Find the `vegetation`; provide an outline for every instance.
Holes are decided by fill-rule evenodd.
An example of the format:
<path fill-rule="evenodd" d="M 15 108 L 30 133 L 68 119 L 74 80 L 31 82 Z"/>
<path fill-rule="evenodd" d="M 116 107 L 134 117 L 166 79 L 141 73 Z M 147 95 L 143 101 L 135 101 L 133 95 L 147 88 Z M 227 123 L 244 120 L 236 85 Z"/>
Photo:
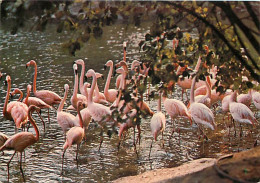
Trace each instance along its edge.
<path fill-rule="evenodd" d="M 198 2 L 194 1 L 172 2 L 155 2 L 119 1 L 113 2 L 105 1 L 97 2 L 73 0 L 75 1 L 54 1 L 50 0 L 40 1 L 12 0 L 14 1 L 4 0 L 1 3 L 1 23 L 13 21 L 10 31 L 14 34 L 29 21 L 34 23 L 30 30 L 45 31 L 47 23 L 57 23 L 57 32 L 71 31 L 76 37 L 63 45 L 68 48 L 70 54 L 74 55 L 77 50 L 93 36 L 96 38 L 102 37 L 104 26 L 111 26 L 120 18 L 124 23 L 133 24 L 138 27 L 151 16 L 153 17 L 153 25 L 150 31 L 140 43 L 140 50 L 143 54 L 141 61 L 150 66 L 149 76 L 153 85 L 158 84 L 162 82 L 164 88 L 173 89 L 176 82 L 180 76 L 176 75 L 176 70 L 179 65 L 183 66 L 188 65 L 191 67 L 195 64 L 200 54 L 205 67 L 201 68 L 199 74 L 201 79 L 210 74 L 207 68 L 214 66 L 218 66 L 217 80 L 215 87 L 221 92 L 228 88 L 244 90 L 248 88 L 257 87 L 253 82 L 260 82 L 259 31 L 259 13 L 260 2 L 254 2 L 243 1 L 233 2 L 214 2 L 208 1 Z M 181 76 L 189 76 L 191 71 L 187 68 Z M 172 44 L 173 40 L 176 44 L 174 50 Z M 243 80 L 245 75 L 249 80 Z"/>

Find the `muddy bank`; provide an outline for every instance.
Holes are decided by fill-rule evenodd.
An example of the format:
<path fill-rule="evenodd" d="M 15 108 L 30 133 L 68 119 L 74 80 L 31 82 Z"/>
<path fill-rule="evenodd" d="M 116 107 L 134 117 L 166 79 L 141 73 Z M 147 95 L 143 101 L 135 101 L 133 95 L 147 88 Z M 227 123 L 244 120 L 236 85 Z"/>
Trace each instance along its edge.
<path fill-rule="evenodd" d="M 209 182 L 213 183 L 224 182 L 240 182 L 244 181 L 253 182 L 260 182 L 260 146 L 248 150 L 230 155 L 224 156 L 218 159 L 208 158 L 204 158 L 188 162 L 178 167 L 161 169 L 149 171 L 139 175 L 135 176 L 123 177 L 113 181 L 115 183 L 125 183 L 123 182 L 131 183 L 140 182 L 144 183 L 161 182 L 180 182 L 184 183 L 199 182 Z"/>

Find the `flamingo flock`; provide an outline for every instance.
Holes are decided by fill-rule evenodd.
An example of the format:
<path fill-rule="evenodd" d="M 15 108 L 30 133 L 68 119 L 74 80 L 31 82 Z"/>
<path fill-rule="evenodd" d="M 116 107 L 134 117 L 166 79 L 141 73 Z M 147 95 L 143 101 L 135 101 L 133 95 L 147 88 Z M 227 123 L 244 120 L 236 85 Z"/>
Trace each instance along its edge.
<path fill-rule="evenodd" d="M 174 121 L 180 121 L 179 117 L 183 117 L 188 119 L 192 128 L 198 127 L 199 135 L 203 134 L 203 138 L 208 139 L 205 128 L 208 128 L 213 131 L 217 129 L 218 125 L 215 121 L 215 109 L 214 104 L 221 105 L 222 109 L 226 114 L 230 113 L 234 121 L 240 124 L 248 124 L 254 127 L 258 124 L 254 114 L 249 107 L 253 104 L 258 111 L 260 108 L 260 95 L 258 91 L 251 89 L 245 94 L 238 95 L 236 90 L 229 93 L 221 94 L 212 89 L 212 79 L 208 75 L 205 81 L 198 80 L 196 75 L 200 67 L 201 62 L 201 57 L 198 58 L 198 62 L 194 70 L 194 76 L 177 81 L 177 85 L 182 88 L 182 99 L 184 91 L 190 89 L 190 97 L 186 96 L 190 103 L 187 105 L 181 100 L 175 99 L 168 95 L 166 90 L 160 90 L 158 93 L 158 102 L 157 111 L 153 111 L 144 99 L 143 94 L 138 91 L 139 86 L 148 75 L 149 66 L 142 70 L 141 62 L 135 60 L 131 64 L 130 70 L 128 67 L 129 63 L 126 60 L 126 43 L 124 43 L 124 60 L 116 64 L 111 60 L 107 61 L 105 65 L 109 70 L 103 92 L 99 90 L 98 78 L 104 76 L 91 69 L 86 70 L 85 61 L 81 59 L 76 60 L 73 65 L 74 77 L 74 84 L 73 93 L 69 102 L 70 106 L 66 109 L 63 109 L 68 97 L 69 85 L 65 83 L 63 97 L 52 91 L 48 90 L 36 90 L 37 76 L 37 65 L 36 61 L 32 60 L 27 63 L 25 67 L 34 66 L 33 91 L 33 97 L 30 97 L 32 87 L 28 82 L 26 99 L 22 100 L 23 94 L 19 88 L 14 89 L 11 93 L 11 76 L 6 75 L 7 90 L 3 110 L 3 115 L 7 120 L 14 121 L 17 129 L 23 127 L 23 132 L 17 132 L 12 136 L 9 137 L 0 131 L 0 151 L 9 150 L 15 150 L 7 164 L 7 172 L 9 181 L 9 166 L 16 152 L 20 152 L 20 171 L 24 178 L 22 166 L 22 154 L 27 147 L 36 143 L 39 139 L 40 131 L 35 120 L 31 115 L 35 110 L 41 118 L 40 109 L 48 109 L 48 121 L 50 122 L 49 110 L 55 110 L 57 115 L 56 120 L 64 134 L 64 141 L 62 157 L 62 173 L 63 171 L 65 151 L 73 145 L 77 145 L 76 156 L 76 161 L 78 162 L 79 149 L 83 139 L 88 140 L 87 136 L 90 123 L 97 123 L 101 130 L 100 137 L 99 152 L 101 149 L 103 141 L 103 132 L 109 128 L 113 128 L 109 135 L 116 134 L 118 137 L 118 152 L 121 141 L 127 136 L 126 132 L 131 128 L 138 128 L 138 136 L 137 140 L 133 137 L 135 149 L 136 151 L 136 142 L 140 143 L 142 130 L 141 117 L 151 117 L 150 122 L 152 141 L 150 146 L 149 159 L 151 154 L 153 140 L 157 141 L 157 137 L 161 134 L 163 140 L 163 132 L 167 130 L 167 115 Z M 117 88 L 110 88 L 111 79 L 113 74 L 114 64 L 117 68 L 115 72 L 118 74 L 115 84 Z M 9 102 L 10 98 L 9 93 L 20 94 L 19 100 Z M 29 125 L 28 121 L 32 124 L 36 135 L 25 131 L 25 127 Z M 92 79 L 92 84 L 84 82 L 84 77 Z M 180 126 L 173 123 L 172 134 Z M 177 75 L 181 73 L 183 69 L 180 65 L 177 71 Z M 71 112 L 77 111 L 76 116 Z M 81 68 L 81 72 L 79 77 L 79 68 Z M 211 72 L 216 72 L 215 67 Z M 42 121 L 45 129 L 45 124 L 43 120 Z"/>

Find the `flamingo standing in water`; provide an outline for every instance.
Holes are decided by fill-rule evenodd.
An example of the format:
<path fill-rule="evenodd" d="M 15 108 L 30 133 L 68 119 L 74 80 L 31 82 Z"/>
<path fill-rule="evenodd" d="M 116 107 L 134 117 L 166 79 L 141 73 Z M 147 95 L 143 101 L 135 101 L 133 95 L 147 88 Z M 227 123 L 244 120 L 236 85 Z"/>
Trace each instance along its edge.
<path fill-rule="evenodd" d="M 26 148 L 31 145 L 32 145 L 38 141 L 39 139 L 39 130 L 36 124 L 34 119 L 32 117 L 32 113 L 35 111 L 40 111 L 40 108 L 37 107 L 33 105 L 29 107 L 28 114 L 29 120 L 32 125 L 33 125 L 36 135 L 36 136 L 29 132 L 20 132 L 12 136 L 5 142 L 3 146 L 0 147 L 0 151 L 7 150 L 14 150 L 14 152 L 7 164 L 8 180 L 9 182 L 9 165 L 11 161 L 16 153 L 16 152 L 20 152 L 20 170 L 24 180 L 24 176 L 22 168 L 22 153 L 24 150 Z"/>
<path fill-rule="evenodd" d="M 33 86 L 33 92 L 35 96 L 35 97 L 39 98 L 49 105 L 53 107 L 53 105 L 58 104 L 60 103 L 62 99 L 61 98 L 59 95 L 54 92 L 47 90 L 38 90 L 37 92 L 36 87 L 37 71 L 37 65 L 35 61 L 33 59 L 26 64 L 26 69 L 29 66 L 34 66 L 35 71 L 34 75 Z M 49 112 L 49 107 L 48 109 L 48 119 L 50 123 Z"/>
<path fill-rule="evenodd" d="M 163 138 L 163 133 L 165 129 L 166 123 L 166 119 L 164 114 L 162 113 L 161 108 L 161 95 L 162 95 L 160 92 L 159 96 L 157 108 L 157 113 L 156 113 L 152 116 L 150 125 L 153 137 L 150 148 L 149 157 L 150 160 L 151 149 L 152 149 L 153 140 L 157 141 L 157 138 L 160 133 L 162 134 L 162 140 Z"/>
<path fill-rule="evenodd" d="M 85 132 L 83 128 L 83 122 L 80 110 L 80 108 L 85 108 L 85 106 L 81 106 L 81 105 L 85 105 L 80 101 L 78 101 L 77 108 L 76 106 L 79 119 L 79 125 L 81 126 L 75 126 L 69 129 L 69 130 L 66 134 L 66 140 L 63 146 L 64 152 L 63 150 L 62 161 L 62 172 L 63 170 L 63 162 L 66 150 L 74 144 L 78 145 L 77 146 L 76 155 L 76 162 L 78 158 L 78 152 L 80 144 L 85 135 Z"/>
<path fill-rule="evenodd" d="M 27 95 L 26 97 L 22 102 L 23 103 L 19 105 L 21 105 L 23 109 L 19 109 L 21 110 L 19 111 L 24 110 L 24 112 L 27 112 L 28 110 L 28 106 L 29 108 L 28 102 L 29 98 L 30 98 L 32 97 L 29 97 L 31 89 L 31 85 L 28 85 L 27 88 Z M 22 97 L 23 99 L 23 93 L 20 89 L 16 88 L 11 94 L 11 96 L 15 95 L 16 94 L 20 94 L 20 96 L 17 102 L 21 102 Z M 40 103 L 37 101 L 42 101 L 44 103 L 43 101 L 35 97 L 33 97 L 33 99 L 29 102 L 34 101 L 33 103 L 38 104 Z M 39 112 L 37 111 L 36 111 L 42 122 L 44 129 L 45 132 L 45 125 L 44 121 L 41 116 Z M 28 125 L 27 129 L 27 131 L 29 127 Z M 30 105 L 33 105 L 31 102 Z M 36 106 L 40 108 L 39 106 L 35 105 Z M 41 104 L 40 106 L 42 107 Z M 13 109 L 15 109 L 14 107 Z M 35 101 L 34 99 L 35 98 Z"/>
<path fill-rule="evenodd" d="M 229 108 L 230 113 L 234 120 L 235 121 L 240 123 L 240 126 L 243 123 L 247 124 L 251 124 L 251 125 L 255 126 L 255 122 L 256 124 L 257 122 L 252 111 L 244 104 L 242 103 L 238 103 L 237 100 L 237 91 L 234 91 L 231 95 L 230 99 Z M 241 127 L 241 131 L 240 135 L 242 135 L 242 125 Z"/>
<path fill-rule="evenodd" d="M 110 108 L 106 106 L 99 103 L 94 103 L 93 101 L 93 97 L 94 89 L 97 83 L 97 79 L 95 71 L 92 69 L 91 69 L 86 73 L 86 77 L 92 77 L 92 82 L 90 92 L 88 96 L 88 109 L 93 120 L 97 122 L 98 122 L 101 127 L 101 139 L 99 147 L 99 152 L 103 141 L 103 128 L 104 124 L 102 124 L 102 122 L 106 122 L 110 120 L 113 120 L 111 115 L 112 115 Z"/>
<path fill-rule="evenodd" d="M 11 78 L 8 74 L 6 77 L 6 81 L 8 86 L 7 88 L 7 92 L 5 101 L 3 109 L 3 114 L 6 119 L 15 121 L 16 127 L 15 129 L 20 128 L 21 128 L 21 126 L 26 124 L 28 120 L 28 106 L 23 103 L 19 101 L 13 101 L 8 104 L 10 90 L 11 88 Z M 20 96 L 20 100 L 22 97 L 23 96 Z"/>
<path fill-rule="evenodd" d="M 187 108 L 183 102 L 179 100 L 175 99 L 170 99 L 166 97 L 166 94 L 163 94 L 162 98 L 166 112 L 171 118 L 172 120 L 177 117 L 187 117 L 190 121 L 190 122 L 192 126 L 192 122 L 190 113 L 189 113 Z M 175 127 L 174 126 L 171 136 L 172 136 Z M 179 134 L 180 136 L 180 131 Z"/>
<path fill-rule="evenodd" d="M 109 71 L 106 82 L 104 90 L 104 94 L 106 98 L 107 101 L 111 103 L 112 103 L 116 100 L 118 92 L 116 89 L 109 89 L 109 87 L 111 79 L 113 72 L 113 62 L 114 61 L 111 60 L 107 61 L 107 62 L 104 67 L 106 70 L 106 67 L 109 67 Z"/>
<path fill-rule="evenodd" d="M 237 101 L 238 103 L 242 103 L 246 105 L 248 107 L 250 107 L 252 100 L 252 89 L 250 89 L 247 94 L 241 94 L 237 96 Z"/>
<path fill-rule="evenodd" d="M 211 107 L 211 88 L 208 82 L 209 78 L 209 76 L 207 76 L 207 80 L 205 81 L 206 85 L 206 94 L 204 95 L 197 95 L 195 98 L 195 102 L 202 103 L 206 105 L 207 107 Z"/>
<path fill-rule="evenodd" d="M 66 84 L 64 86 L 65 93 L 64 91 L 64 96 L 62 100 L 59 105 L 59 106 L 57 110 L 57 121 L 60 126 L 62 129 L 64 133 L 64 134 L 66 138 L 66 132 L 71 128 L 75 126 L 79 126 L 79 124 L 78 124 L 75 116 L 67 112 L 62 111 L 65 101 L 66 101 L 69 88 L 69 86 L 70 85 Z"/>
<path fill-rule="evenodd" d="M 193 77 L 190 95 L 190 106 L 188 110 L 190 114 L 193 121 L 198 125 L 198 129 L 201 130 L 204 136 L 203 135 L 203 139 L 205 135 L 203 131 L 203 130 L 200 129 L 199 125 L 201 124 L 205 126 L 211 128 L 209 129 L 215 130 L 216 126 L 214 118 L 214 114 L 212 112 L 206 105 L 201 103 L 195 102 L 194 93 L 195 86 L 196 80 L 196 76 Z"/>

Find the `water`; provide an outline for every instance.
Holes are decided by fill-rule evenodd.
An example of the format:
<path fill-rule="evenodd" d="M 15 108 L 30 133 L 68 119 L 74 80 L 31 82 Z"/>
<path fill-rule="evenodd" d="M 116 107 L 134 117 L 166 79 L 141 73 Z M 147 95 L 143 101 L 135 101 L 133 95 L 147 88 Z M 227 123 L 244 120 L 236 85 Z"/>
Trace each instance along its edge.
<path fill-rule="evenodd" d="M 197 129 L 195 125 L 190 126 L 188 119 L 177 119 L 180 127 L 180 138 L 177 132 L 169 139 L 172 129 L 171 119 L 167 116 L 167 123 L 164 135 L 164 146 L 160 135 L 158 141 L 153 144 L 150 161 L 148 157 L 152 138 L 150 130 L 150 116 L 142 120 L 142 126 L 141 143 L 137 147 L 138 156 L 134 151 L 133 140 L 133 130 L 129 130 L 125 140 L 121 145 L 119 154 L 117 148 L 118 138 L 115 134 L 110 140 L 106 135 L 100 152 L 98 151 L 100 130 L 96 125 L 91 123 L 87 135 L 87 140 L 80 145 L 78 167 L 75 159 L 76 145 L 67 150 L 65 155 L 63 176 L 61 173 L 61 161 L 63 150 L 64 138 L 63 133 L 56 120 L 56 112 L 51 110 L 51 122 L 47 124 L 45 133 L 41 123 L 37 123 L 40 129 L 40 141 L 25 150 L 25 158 L 22 163 L 26 181 L 31 182 L 107 182 L 123 176 L 136 175 L 149 170 L 180 165 L 190 160 L 206 157 L 218 157 L 225 154 L 252 148 L 259 130 L 259 124 L 252 132 L 252 136 L 247 135 L 249 127 L 244 127 L 244 134 L 241 138 L 237 127 L 237 136 L 234 136 L 234 128 L 230 129 L 230 135 L 222 120 L 223 115 L 218 107 L 215 113 L 218 128 L 215 132 L 205 131 L 209 138 L 209 142 L 204 142 L 197 137 Z M 77 52 L 75 57 L 71 56 L 61 48 L 61 44 L 73 35 L 69 32 L 61 34 L 55 33 L 55 27 L 49 27 L 46 32 L 29 32 L 25 30 L 19 32 L 15 35 L 11 35 L 1 26 L 0 30 L 1 56 L 0 71 L 11 76 L 12 80 L 12 89 L 19 88 L 25 93 L 27 84 L 31 84 L 34 71 L 33 67 L 25 68 L 25 64 L 33 58 L 38 64 L 37 89 L 46 89 L 51 90 L 63 97 L 63 86 L 67 83 L 70 87 L 69 99 L 72 94 L 73 83 L 74 79 L 72 66 L 74 60 L 81 58 L 86 60 L 86 70 L 91 68 L 98 72 L 108 74 L 103 69 L 104 64 L 110 59 L 117 62 L 123 59 L 122 45 L 123 41 L 128 41 L 127 53 L 127 59 L 131 61 L 140 57 L 138 44 L 149 28 L 149 24 L 145 24 L 140 28 L 119 24 L 112 27 L 105 27 L 102 39 L 91 38 L 88 43 Z M 7 182 L 7 169 L 6 164 L 14 151 L 5 151 L 5 154 L 0 156 L 0 181 Z M 17 156 L 15 156 L 10 165 L 10 182 L 22 182 Z M 14 134 L 14 123 L 5 119 L 1 113 L 1 120 L 0 131 L 10 136 Z M 2 111 L 6 93 L 6 87 L 2 78 L 0 85 L 1 90 L 0 103 L 0 111 Z M 157 101 L 152 100 L 148 102 L 153 111 L 156 111 Z M 180 90 L 178 86 L 172 97 L 180 99 Z M 105 81 L 99 80 L 99 86 L 102 91 Z M 44 109 L 42 115 L 47 123 L 47 114 Z M 112 78 L 111 87 L 115 86 L 115 78 Z M 71 103 L 68 99 L 65 108 Z M 28 131 L 35 132 L 31 127 Z M 34 116 L 37 122 L 39 117 Z"/>

